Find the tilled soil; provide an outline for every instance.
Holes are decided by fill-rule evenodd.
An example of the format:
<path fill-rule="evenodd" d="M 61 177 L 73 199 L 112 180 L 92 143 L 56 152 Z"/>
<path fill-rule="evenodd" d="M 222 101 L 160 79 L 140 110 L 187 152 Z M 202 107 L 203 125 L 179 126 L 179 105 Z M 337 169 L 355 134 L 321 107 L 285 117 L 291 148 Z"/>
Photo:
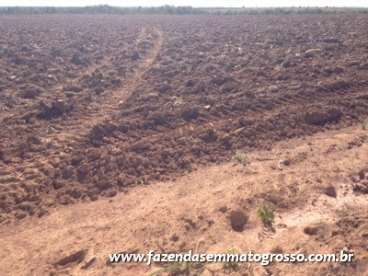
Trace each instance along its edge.
<path fill-rule="evenodd" d="M 97 199 L 100 195 L 111 197 L 133 185 L 147 184 L 173 177 L 196 168 L 198 164 L 217 163 L 231 159 L 241 151 L 246 153 L 258 149 L 270 150 L 275 142 L 310 135 L 317 132 L 344 127 L 365 121 L 368 114 L 368 36 L 366 15 L 345 14 L 341 15 L 259 16 L 70 16 L 33 16 L 1 17 L 0 71 L 1 122 L 0 135 L 0 221 L 35 215 L 41 216 L 57 205 Z"/>

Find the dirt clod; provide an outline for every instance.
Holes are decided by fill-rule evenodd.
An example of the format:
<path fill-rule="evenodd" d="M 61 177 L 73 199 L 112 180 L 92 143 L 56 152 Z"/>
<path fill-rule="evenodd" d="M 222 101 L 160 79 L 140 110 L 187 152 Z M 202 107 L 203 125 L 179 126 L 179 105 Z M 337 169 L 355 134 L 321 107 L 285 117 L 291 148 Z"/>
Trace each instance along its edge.
<path fill-rule="evenodd" d="M 328 196 L 335 198 L 337 197 L 337 195 L 336 188 L 333 186 L 329 186 L 324 189 L 324 193 Z"/>
<path fill-rule="evenodd" d="M 241 232 L 243 231 L 248 220 L 248 216 L 242 211 L 240 210 L 230 211 L 230 221 L 232 229 L 237 232 Z"/>
<path fill-rule="evenodd" d="M 226 213 L 228 211 L 228 207 L 226 206 L 221 206 L 218 210 L 222 213 Z"/>
<path fill-rule="evenodd" d="M 60 100 L 56 101 L 55 101 L 50 104 L 46 104 L 43 102 L 40 103 L 38 117 L 42 119 L 49 120 L 60 117 L 61 116 L 69 112 L 73 109 L 73 105 L 69 103 Z"/>
<path fill-rule="evenodd" d="M 318 111 L 310 113 L 309 113 L 305 116 L 305 120 L 307 124 L 319 126 L 322 126 L 329 123 L 337 123 L 341 119 L 343 114 L 340 110 L 332 109 L 325 112 Z"/>
<path fill-rule="evenodd" d="M 55 266 L 65 266 L 74 263 L 78 263 L 82 262 L 85 258 L 87 254 L 88 251 L 85 249 L 83 249 L 76 252 L 66 256 L 62 258 L 54 263 Z"/>
<path fill-rule="evenodd" d="M 304 231 L 305 234 L 310 235 L 317 235 L 319 231 L 319 228 L 314 226 L 309 226 L 305 227 L 303 231 Z"/>

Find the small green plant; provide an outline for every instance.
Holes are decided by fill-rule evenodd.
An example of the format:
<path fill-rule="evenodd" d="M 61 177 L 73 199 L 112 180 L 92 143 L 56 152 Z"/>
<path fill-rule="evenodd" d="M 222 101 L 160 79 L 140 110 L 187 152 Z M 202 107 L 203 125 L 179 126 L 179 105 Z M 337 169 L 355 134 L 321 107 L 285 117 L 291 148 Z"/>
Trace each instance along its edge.
<path fill-rule="evenodd" d="M 234 271 L 238 270 L 239 266 L 239 263 L 234 261 L 228 261 L 230 262 L 225 262 L 223 266 L 224 269 L 230 271 Z M 241 253 L 235 248 L 231 248 L 226 251 L 226 254 L 231 255 L 235 255 Z"/>
<path fill-rule="evenodd" d="M 368 130 L 368 119 L 367 119 L 363 121 L 362 124 L 362 129 L 364 130 Z"/>
<path fill-rule="evenodd" d="M 272 208 L 270 206 L 266 205 L 263 205 L 257 210 L 257 214 L 259 218 L 260 218 L 264 225 L 268 227 L 272 227 L 272 226 L 274 219 L 274 212 Z"/>
<path fill-rule="evenodd" d="M 137 185 L 145 185 L 146 183 L 145 179 L 143 178 L 138 178 L 135 183 Z"/>
<path fill-rule="evenodd" d="M 162 274 L 163 273 L 167 273 L 170 275 L 188 275 L 190 270 L 189 265 L 186 263 L 176 262 L 169 265 L 150 274 L 150 276 L 158 276 Z"/>
<path fill-rule="evenodd" d="M 197 270 L 201 269 L 204 265 L 202 263 L 192 262 L 174 262 L 163 268 L 157 270 L 150 274 L 150 276 L 158 276 L 164 273 L 166 273 L 171 276 L 186 275 L 190 275 L 195 274 L 194 271 Z"/>
<path fill-rule="evenodd" d="M 236 152 L 233 157 L 233 160 L 244 166 L 248 164 L 248 160 L 247 156 L 244 152 L 240 151 L 236 151 Z"/>

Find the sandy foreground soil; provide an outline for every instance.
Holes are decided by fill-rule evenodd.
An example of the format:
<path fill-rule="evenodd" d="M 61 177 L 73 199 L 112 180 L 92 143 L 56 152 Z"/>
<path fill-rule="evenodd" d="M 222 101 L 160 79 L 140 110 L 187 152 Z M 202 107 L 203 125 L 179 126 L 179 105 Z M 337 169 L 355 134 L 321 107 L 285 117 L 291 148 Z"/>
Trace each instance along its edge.
<path fill-rule="evenodd" d="M 158 264 L 150 267 L 143 264 L 106 264 L 108 255 L 115 252 L 136 252 L 145 253 L 152 249 L 161 252 L 183 252 L 196 249 L 201 252 L 226 252 L 233 247 L 243 253 L 251 249 L 257 252 L 312 253 L 337 252 L 345 247 L 353 251 L 355 255 L 354 262 L 350 264 L 274 264 L 264 267 L 257 264 L 242 264 L 234 270 L 225 270 L 222 264 L 210 264 L 191 270 L 192 274 L 213 275 L 364 275 L 368 270 L 367 238 L 368 234 L 367 166 L 368 158 L 368 134 L 360 125 L 336 131 L 328 131 L 306 138 L 277 143 L 270 151 L 258 151 L 248 154 L 246 166 L 235 161 L 222 164 L 203 167 L 175 180 L 136 187 L 111 199 L 102 199 L 98 201 L 54 208 L 47 217 L 30 217 L 11 225 L 2 225 L 0 229 L 0 275 L 146 275 L 159 269 Z M 256 213 L 258 207 L 265 202 L 271 204 L 275 211 L 274 231 L 264 227 Z M 242 232 L 233 231 L 228 215 L 234 210 L 240 210 L 247 215 L 248 220 Z M 87 253 L 82 257 L 68 260 L 61 265 L 57 262 L 81 250 Z M 306 228 L 315 230 L 306 232 Z"/>

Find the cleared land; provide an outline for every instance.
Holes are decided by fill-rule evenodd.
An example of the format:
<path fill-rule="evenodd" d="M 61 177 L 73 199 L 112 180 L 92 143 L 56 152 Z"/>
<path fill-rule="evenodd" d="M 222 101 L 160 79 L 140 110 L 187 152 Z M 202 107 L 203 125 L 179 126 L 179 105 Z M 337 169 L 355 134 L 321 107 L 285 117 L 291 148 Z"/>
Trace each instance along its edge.
<path fill-rule="evenodd" d="M 106 254 L 121 250 L 142 251 L 149 250 L 182 251 L 193 249 L 200 240 L 204 240 L 203 251 L 224 251 L 233 247 L 263 251 L 281 249 L 285 252 L 304 250 L 310 253 L 335 251 L 345 246 L 356 252 L 356 261 L 350 265 L 273 265 L 267 268 L 244 266 L 230 273 L 256 275 L 310 275 L 334 273 L 358 275 L 367 270 L 366 240 L 368 233 L 367 203 L 368 185 L 367 149 L 368 109 L 368 16 L 355 14 L 334 15 L 262 16 L 96 16 L 80 15 L 0 16 L 0 202 L 0 247 L 4 248 L 0 263 L 5 275 L 60 273 L 75 275 L 94 274 L 140 275 L 147 272 L 147 266 L 106 266 Z M 58 258 L 82 249 L 88 252 L 86 259 L 96 257 L 94 264 L 83 270 L 81 264 L 71 262 L 61 267 L 54 265 Z M 229 211 L 239 209 L 250 217 L 242 233 L 233 232 L 229 223 Z M 273 229 L 262 226 L 255 212 L 264 204 L 271 205 L 276 215 Z M 204 273 L 226 273 L 221 267 L 201 268 Z M 312 234 L 305 227 L 316 229 Z"/>

